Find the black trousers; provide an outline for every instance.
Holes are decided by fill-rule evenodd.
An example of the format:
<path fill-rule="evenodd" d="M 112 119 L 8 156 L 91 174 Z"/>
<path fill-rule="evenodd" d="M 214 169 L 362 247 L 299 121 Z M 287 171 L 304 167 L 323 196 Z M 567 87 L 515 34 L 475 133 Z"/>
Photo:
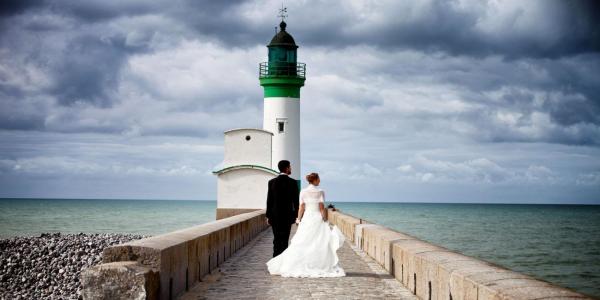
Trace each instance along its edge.
<path fill-rule="evenodd" d="M 274 257 L 282 253 L 288 246 L 288 242 L 290 234 L 292 224 L 272 224 L 272 228 L 274 237 L 273 242 L 273 257 Z"/>

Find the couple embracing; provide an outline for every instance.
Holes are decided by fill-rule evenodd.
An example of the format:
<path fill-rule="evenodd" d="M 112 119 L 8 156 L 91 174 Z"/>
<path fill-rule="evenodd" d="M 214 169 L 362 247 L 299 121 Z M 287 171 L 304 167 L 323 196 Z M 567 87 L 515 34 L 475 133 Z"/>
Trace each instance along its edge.
<path fill-rule="evenodd" d="M 325 200 L 324 191 L 318 188 L 320 181 L 318 173 L 312 173 L 306 176 L 309 185 L 300 191 L 296 180 L 289 177 L 291 173 L 291 166 L 289 161 L 283 160 L 277 164 L 281 175 L 269 181 L 267 200 L 267 220 L 272 227 L 274 238 L 273 258 L 266 263 L 270 274 L 286 277 L 338 277 L 345 276 L 345 272 L 338 264 L 337 250 L 341 247 L 345 238 L 337 227 L 330 228 L 326 218 Z M 297 224 L 297 229 L 288 247 L 288 243 L 291 227 L 293 223 Z"/>

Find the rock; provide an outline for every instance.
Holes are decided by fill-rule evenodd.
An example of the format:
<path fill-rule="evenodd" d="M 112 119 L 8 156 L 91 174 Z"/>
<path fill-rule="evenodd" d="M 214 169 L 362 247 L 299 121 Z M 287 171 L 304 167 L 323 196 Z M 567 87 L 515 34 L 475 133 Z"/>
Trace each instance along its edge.
<path fill-rule="evenodd" d="M 0 299 L 81 299 L 81 288 L 80 275 L 82 270 L 100 263 L 103 249 L 111 245 L 141 238 L 144 236 L 116 234 L 86 234 L 82 233 L 61 235 L 60 233 L 43 233 L 38 236 L 32 237 L 15 237 L 7 239 L 0 239 L 0 278 L 2 284 L 0 290 Z M 57 272 L 62 276 L 56 276 Z"/>
<path fill-rule="evenodd" d="M 81 293 L 88 299 L 103 299 L 107 298 L 112 299 L 143 299 L 148 298 L 153 299 L 158 296 L 153 291 L 158 291 L 159 285 L 159 275 L 150 268 L 131 261 L 126 262 L 115 262 L 93 267 L 83 272 L 81 277 L 84 288 Z"/>

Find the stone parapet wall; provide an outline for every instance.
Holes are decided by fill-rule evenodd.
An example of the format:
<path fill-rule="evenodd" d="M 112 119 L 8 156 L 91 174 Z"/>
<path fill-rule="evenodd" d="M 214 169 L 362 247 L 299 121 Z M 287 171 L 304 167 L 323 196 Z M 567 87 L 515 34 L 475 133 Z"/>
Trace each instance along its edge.
<path fill-rule="evenodd" d="M 422 299 L 433 300 L 479 300 L 522 299 L 592 299 L 584 295 L 520 273 L 515 272 L 491 263 L 463 255 L 418 239 L 409 235 L 375 224 L 368 224 L 363 220 L 343 213 L 338 210 L 328 209 L 328 222 L 339 227 L 349 240 L 385 268 L 394 277 L 417 296 Z"/>
<path fill-rule="evenodd" d="M 216 211 L 216 220 L 227 218 L 244 213 L 256 211 L 261 209 L 247 209 L 227 208 L 217 208 Z"/>
<path fill-rule="evenodd" d="M 265 210 L 259 210 L 168 233 L 134 241 L 106 248 L 103 253 L 103 264 L 84 271 L 81 276 L 83 288 L 82 292 L 84 299 L 174 299 L 189 289 L 262 231 L 267 228 Z M 114 262 L 130 262 L 125 265 Z M 132 280 L 122 280 L 127 278 Z"/>

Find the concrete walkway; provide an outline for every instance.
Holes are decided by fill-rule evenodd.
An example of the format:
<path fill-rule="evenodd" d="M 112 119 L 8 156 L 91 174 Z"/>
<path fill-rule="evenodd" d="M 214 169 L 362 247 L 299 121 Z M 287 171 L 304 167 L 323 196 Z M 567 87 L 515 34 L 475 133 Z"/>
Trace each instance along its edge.
<path fill-rule="evenodd" d="M 269 227 L 247 246 L 240 250 L 200 283 L 179 299 L 212 299 L 334 299 L 418 299 L 362 251 L 357 249 L 346 242 L 338 252 L 340 264 L 347 273 L 347 277 L 337 278 L 283 278 L 279 276 L 272 276 L 268 273 L 265 263 L 272 257 L 272 231 Z"/>

